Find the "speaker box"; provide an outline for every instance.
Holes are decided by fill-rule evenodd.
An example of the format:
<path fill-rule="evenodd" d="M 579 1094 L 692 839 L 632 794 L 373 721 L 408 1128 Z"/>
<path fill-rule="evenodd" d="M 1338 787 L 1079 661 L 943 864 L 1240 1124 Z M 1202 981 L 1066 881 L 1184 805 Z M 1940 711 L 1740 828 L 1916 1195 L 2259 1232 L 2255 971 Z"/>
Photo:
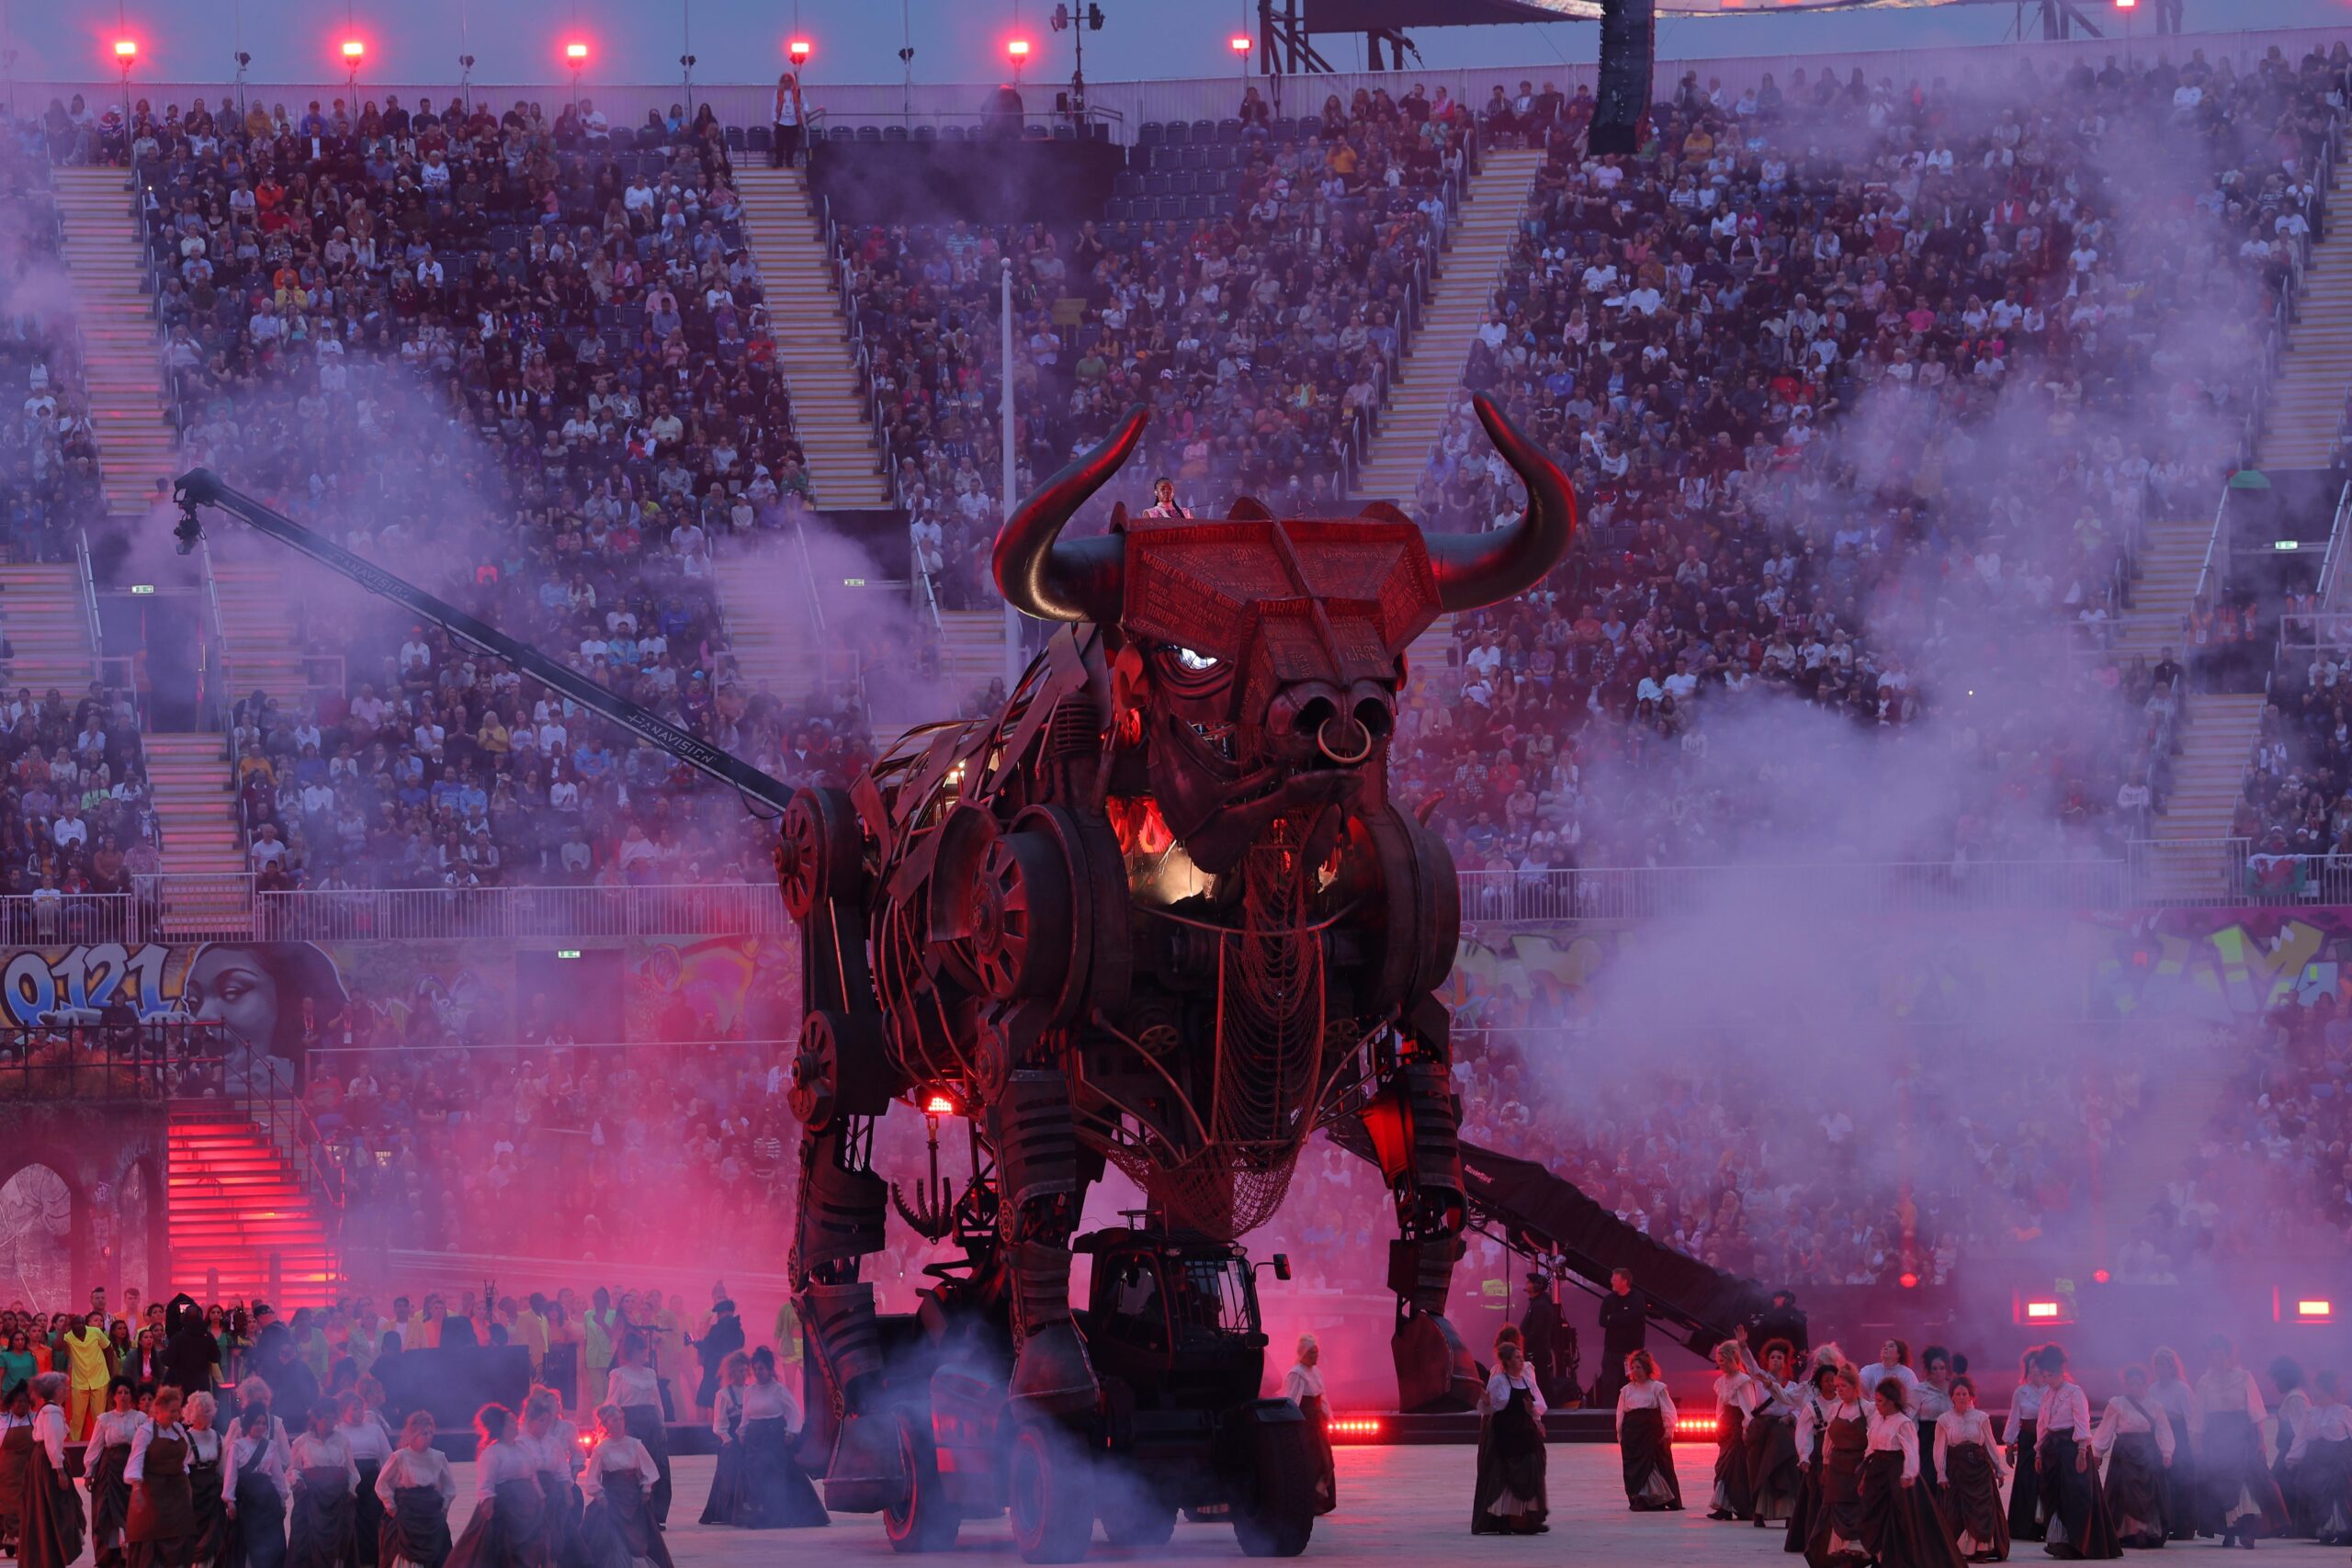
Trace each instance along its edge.
<path fill-rule="evenodd" d="M 1594 154 L 1632 154 L 1639 150 L 1650 98 L 1655 60 L 1655 0 L 1603 0 L 1597 107 L 1589 135 L 1589 151 Z"/>

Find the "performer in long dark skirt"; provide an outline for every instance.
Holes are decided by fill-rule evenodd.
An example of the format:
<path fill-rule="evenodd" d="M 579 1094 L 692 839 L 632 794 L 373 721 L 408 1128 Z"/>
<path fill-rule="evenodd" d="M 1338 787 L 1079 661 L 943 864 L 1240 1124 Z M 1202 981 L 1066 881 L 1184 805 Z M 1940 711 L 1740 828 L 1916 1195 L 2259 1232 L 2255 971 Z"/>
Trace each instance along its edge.
<path fill-rule="evenodd" d="M 1717 1450 L 1708 1517 L 1716 1520 L 1747 1519 L 1754 1507 L 1746 1461 L 1746 1427 L 1749 1414 L 1762 1404 L 1761 1390 L 1744 1369 L 1740 1347 L 1736 1342 L 1726 1341 L 1716 1346 L 1713 1358 L 1719 1372 L 1712 1383 L 1717 1428 Z"/>
<path fill-rule="evenodd" d="M 1547 1459 L 1543 1420 L 1545 1408 L 1536 1375 L 1526 1364 L 1522 1345 L 1516 1340 L 1498 1346 L 1497 1367 L 1487 1382 L 1487 1402 L 1493 1408 L 1488 1450 L 1496 1473 L 1495 1495 L 1486 1508 L 1508 1534 L 1535 1534 L 1548 1529 Z"/>
<path fill-rule="evenodd" d="M 1936 1423 L 1933 1449 L 1934 1468 L 1942 1478 L 1942 1514 L 1959 1554 L 1974 1562 L 2003 1561 L 2009 1555 L 2010 1540 L 2001 1487 L 2010 1470 L 1988 1414 L 1976 1407 L 1974 1382 L 1965 1375 L 1952 1378 L 1946 1392 L 1951 1406 Z"/>
<path fill-rule="evenodd" d="M 1820 1508 L 1823 1443 L 1829 1419 L 1828 1411 L 1835 1405 L 1839 1360 L 1835 1346 L 1823 1346 L 1817 1352 L 1797 1408 L 1794 1440 L 1798 1454 L 1798 1486 L 1784 1533 L 1784 1551 L 1792 1554 L 1804 1551 Z"/>
<path fill-rule="evenodd" d="M 2178 1354 L 2168 1348 L 2159 1347 L 2150 1355 L 2152 1375 L 2147 1404 L 2163 1416 L 2171 1430 L 2173 1460 L 2165 1473 L 2165 1508 L 2168 1540 L 2191 1540 L 2199 1534 L 2199 1492 L 2197 1461 L 2192 1450 L 2191 1416 L 2194 1395 Z"/>
<path fill-rule="evenodd" d="M 2094 1449 L 2094 1431 L 2086 1393 L 2067 1376 L 2067 1353 L 2054 1343 L 2041 1348 L 2035 1363 L 2043 1382 L 2038 1453 L 2041 1490 L 2046 1515 L 2045 1552 L 2060 1560 L 2105 1560 L 2121 1556 L 2099 1480 Z"/>
<path fill-rule="evenodd" d="M 354 1568 L 356 1557 L 356 1496 L 360 1476 L 351 1450 L 336 1427 L 339 1411 L 336 1400 L 322 1398 L 309 1410 L 307 1429 L 292 1438 L 289 1468 L 292 1481 L 288 1568 Z"/>
<path fill-rule="evenodd" d="M 1312 1333 L 1299 1336 L 1295 1363 L 1284 1375 L 1283 1395 L 1300 1406 L 1315 1445 L 1317 1465 L 1316 1505 L 1317 1514 L 1329 1514 L 1336 1508 L 1336 1465 L 1329 1428 L 1331 1414 L 1324 1379 L 1319 1370 L 1319 1342 Z"/>
<path fill-rule="evenodd" d="M 2312 1405 L 2303 1368 L 2291 1358 L 2282 1356 L 2273 1359 L 2268 1371 L 2279 1396 L 2272 1414 L 2275 1423 L 2275 1436 L 2268 1448 L 2276 1455 L 2270 1472 L 2279 1491 L 2286 1522 L 2278 1533 L 2289 1539 L 2315 1539 L 2317 1524 L 2299 1504 L 2299 1492 L 2290 1480 L 2286 1461 L 2302 1425 L 2309 1419 Z"/>
<path fill-rule="evenodd" d="M 274 1436 L 275 1420 L 267 1404 L 256 1403 L 244 1407 L 223 1478 L 232 1527 L 231 1568 L 283 1568 L 287 1556 L 286 1516 L 288 1494 L 285 1450 Z"/>
<path fill-rule="evenodd" d="M 2346 1404 L 2336 1372 L 2324 1369 L 2313 1378 L 2314 1402 L 2304 1421 L 2298 1426 L 2294 1441 L 2282 1461 L 2296 1497 L 2312 1521 L 2312 1537 L 2323 1544 L 2342 1545 L 2352 1541 L 2352 1405 Z"/>
<path fill-rule="evenodd" d="M 130 1377 L 116 1376 L 107 1390 L 108 1408 L 98 1416 L 90 1444 L 85 1454 L 85 1483 L 90 1497 L 90 1539 L 96 1568 L 123 1568 L 127 1559 L 126 1528 L 131 1491 L 126 1474 L 131 1446 L 145 1417 L 138 1411 L 136 1384 Z"/>
<path fill-rule="evenodd" d="M 0 1391 L 0 1554 L 14 1556 L 32 1450 L 32 1397 L 28 1382 Z"/>
<path fill-rule="evenodd" d="M 217 1397 L 207 1390 L 187 1394 L 183 1417 L 189 1443 L 187 1469 L 195 1531 L 187 1559 L 191 1568 L 225 1568 L 230 1551 L 231 1529 L 224 1484 L 229 1438 L 219 1427 L 220 1414 Z"/>
<path fill-rule="evenodd" d="M 1809 1568 L 1835 1568 L 1869 1562 L 1870 1551 L 1864 1541 L 1861 1474 L 1868 1446 L 1868 1414 L 1860 1401 L 1860 1383 L 1856 1369 L 1841 1364 L 1837 1371 L 1833 1397 L 1823 1413 L 1825 1427 L 1820 1464 L 1820 1495 L 1804 1552 Z"/>
<path fill-rule="evenodd" d="M 381 1466 L 392 1450 L 389 1432 L 356 1388 L 340 1396 L 335 1431 L 347 1446 L 356 1470 L 357 1483 L 354 1498 L 355 1554 L 358 1568 L 378 1568 L 379 1540 L 385 1513 L 375 1490 Z"/>
<path fill-rule="evenodd" d="M 651 1515 L 650 1492 L 658 1483 L 659 1469 L 644 1443 L 630 1433 L 628 1416 L 622 1407 L 608 1403 L 597 1411 L 602 1435 L 582 1475 L 582 1487 L 588 1499 L 582 1533 L 585 1560 L 594 1568 L 674 1568 L 665 1542 Z"/>
<path fill-rule="evenodd" d="M 1744 1368 L 1757 1385 L 1761 1402 L 1748 1417 L 1744 1454 L 1755 1526 L 1759 1529 L 1781 1526 L 1792 1517 L 1800 1485 L 1795 1426 L 1797 1410 L 1805 1392 L 1803 1384 L 1793 1380 L 1793 1350 L 1787 1341 L 1775 1339 L 1765 1346 L 1760 1364 L 1748 1353 L 1744 1326 L 1739 1332 Z"/>
<path fill-rule="evenodd" d="M 733 1522 L 752 1529 L 811 1528 L 829 1524 L 829 1516 L 811 1482 L 793 1455 L 802 1414 L 796 1399 L 779 1380 L 774 1350 L 763 1346 L 752 1354 L 752 1382 L 743 1389 L 744 1510 Z M 1306 1353 L 1312 1354 L 1311 1337 Z"/>
<path fill-rule="evenodd" d="M 477 1495 L 473 1513 L 448 1556 L 445 1568 L 548 1568 L 547 1506 L 534 1456 L 521 1440 L 514 1415 L 502 1404 L 488 1404 L 477 1413 Z"/>
<path fill-rule="evenodd" d="M 2233 1342 L 2218 1335 L 2209 1345 L 2209 1366 L 2195 1386 L 2190 1419 L 2199 1454 L 2199 1529 L 2230 1543 L 2250 1544 L 2256 1537 L 2278 1534 L 2285 1527 L 2284 1506 L 2270 1471 L 2264 1426 L 2267 1409 L 2253 1376 L 2239 1364 Z"/>
<path fill-rule="evenodd" d="M 435 1421 L 429 1411 L 412 1412 L 403 1424 L 401 1443 L 386 1460 L 374 1484 L 381 1516 L 378 1549 L 379 1568 L 442 1568 L 453 1549 L 447 1515 L 458 1491 L 455 1477 L 447 1459 L 434 1447 Z"/>
<path fill-rule="evenodd" d="M 148 1415 L 133 1439 L 124 1475 L 131 1490 L 125 1528 L 128 1559 L 132 1568 L 188 1568 L 197 1524 L 187 1465 L 192 1447 L 181 1418 L 185 1401 L 181 1391 L 172 1384 L 159 1385 L 152 1398 Z"/>
<path fill-rule="evenodd" d="M 575 1479 L 586 1461 L 577 1427 L 562 1416 L 560 1401 L 552 1389 L 541 1384 L 528 1393 L 521 1415 L 519 1442 L 532 1457 L 546 1502 L 546 1548 L 551 1560 L 564 1568 L 580 1568 L 584 1554 L 579 1540 L 585 1500 Z"/>
<path fill-rule="evenodd" d="M 647 1344 L 643 1335 L 633 1330 L 624 1336 L 608 1375 L 605 1400 L 623 1408 L 629 1434 L 644 1446 L 657 1468 L 658 1477 L 652 1487 L 650 1506 L 655 1524 L 666 1523 L 673 1491 L 670 1462 L 658 1376 L 648 1364 Z"/>
<path fill-rule="evenodd" d="M 1929 1345 L 1920 1352 L 1920 1374 L 1917 1385 L 1907 1390 L 1908 1407 L 1918 1427 L 1918 1440 L 1923 1455 L 1932 1450 L 1937 1422 L 1952 1408 L 1949 1389 L 1954 1374 L 1951 1351 L 1939 1345 Z M 1942 1483 L 1936 1466 L 1924 1464 L 1919 1483 L 1940 1507 L 1942 1501 Z"/>
<path fill-rule="evenodd" d="M 1905 1403 L 1912 1390 L 1899 1379 L 1890 1375 L 1880 1380 L 1866 1423 L 1866 1450 L 1860 1484 L 1862 1539 L 1877 1568 L 1962 1568 L 1962 1560 L 1928 1491 L 1922 1484 L 1917 1426 Z"/>
<path fill-rule="evenodd" d="M 1658 1376 L 1657 1363 L 1646 1350 L 1634 1350 L 1624 1359 L 1625 1382 L 1617 1396 L 1615 1426 L 1626 1496 L 1633 1511 L 1675 1511 L 1684 1506 L 1670 1448 L 1678 1415 L 1670 1394 Z"/>
<path fill-rule="evenodd" d="M 17 1549 L 18 1568 L 65 1568 L 82 1553 L 85 1538 L 85 1519 L 81 1501 L 67 1475 L 65 1452 L 67 1374 L 55 1371 L 35 1375 L 30 1383 L 33 1404 L 31 1448 L 26 1478 Z"/>
<path fill-rule="evenodd" d="M 2143 1549 L 2162 1547 L 2166 1540 L 2165 1474 L 2174 1459 L 2170 1425 L 2148 1397 L 2149 1376 L 2144 1369 L 2136 1365 L 2122 1369 L 2123 1390 L 2104 1409 L 2094 1441 L 2097 1452 L 2108 1461 L 2104 1496 L 2119 1542 L 2123 1546 Z"/>
<path fill-rule="evenodd" d="M 2030 1347 L 2021 1357 L 2018 1380 L 2007 1414 L 2003 1438 L 2014 1475 L 2007 1508 L 2008 1530 L 2013 1540 L 2042 1541 L 2045 1535 L 2044 1510 L 2040 1491 L 2039 1444 L 2039 1416 L 2044 1388 L 2036 1364 L 2041 1347 Z"/>
<path fill-rule="evenodd" d="M 743 1486 L 743 1387 L 749 1379 L 749 1356 L 741 1350 L 728 1353 L 718 1367 L 718 1384 L 713 1395 L 713 1432 L 719 1444 L 711 1485 L 698 1522 L 713 1526 L 729 1524 L 741 1504 Z"/>
<path fill-rule="evenodd" d="M 1476 1406 L 1480 1420 L 1475 1474 L 1471 1531 L 1474 1535 L 1509 1533 L 1504 1520 L 1491 1511 L 1491 1506 L 1504 1489 L 1501 1471 L 1496 1451 L 1494 1424 L 1497 1409 L 1489 1395 L 1489 1384 L 1481 1384 Z M 1494 1342 L 1494 1361 L 1499 1364 L 1505 1345 L 1520 1346 L 1523 1354 L 1523 1336 L 1518 1325 L 1507 1323 L 1498 1329 Z"/>

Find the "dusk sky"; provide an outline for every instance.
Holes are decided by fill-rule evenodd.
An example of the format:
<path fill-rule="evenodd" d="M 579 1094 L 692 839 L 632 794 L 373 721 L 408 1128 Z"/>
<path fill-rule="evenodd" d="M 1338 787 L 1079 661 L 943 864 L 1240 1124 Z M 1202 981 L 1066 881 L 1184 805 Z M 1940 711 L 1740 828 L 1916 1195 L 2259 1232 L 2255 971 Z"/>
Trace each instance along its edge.
<path fill-rule="evenodd" d="M 1051 4 L 1030 0 L 571 0 L 557 4 L 448 0 L 352 0 L 347 7 L 280 0 L 136 0 L 110 3 L 43 6 L 0 0 L 19 78 L 112 79 L 111 41 L 122 29 L 141 42 L 137 80 L 224 81 L 241 39 L 255 82 L 317 81 L 344 74 L 334 55 L 342 38 L 357 35 L 369 44 L 362 83 L 453 80 L 458 53 L 471 51 L 478 82 L 558 82 L 562 41 L 576 33 L 594 49 L 588 79 L 634 83 L 674 80 L 688 25 L 699 82 L 771 81 L 782 63 L 783 40 L 797 30 L 816 44 L 812 81 L 899 82 L 899 49 L 911 38 L 918 82 L 983 82 L 1001 74 L 1003 40 L 1021 31 L 1035 43 L 1028 80 L 1061 82 L 1069 75 L 1071 35 L 1047 29 Z M 1662 19 L 1657 33 L 1660 56 L 1774 53 L 1996 41 L 2015 29 L 2015 6 L 1988 5 L 1871 12 Z M 1256 13 L 1245 0 L 1100 0 L 1107 25 L 1087 38 L 1087 73 L 1092 80 L 1216 74 L 1234 70 L 1227 39 Z M 1590 62 L 1597 49 L 1597 26 L 1586 20 L 1523 27 L 1423 29 L 1414 37 L 1428 67 Z M 2191 29 L 2352 24 L 2352 0 L 2187 0 Z M 1336 67 L 1362 66 L 1362 39 L 1342 35 L 1321 40 Z M 2088 10 L 2112 18 L 2111 0 L 2086 0 Z"/>

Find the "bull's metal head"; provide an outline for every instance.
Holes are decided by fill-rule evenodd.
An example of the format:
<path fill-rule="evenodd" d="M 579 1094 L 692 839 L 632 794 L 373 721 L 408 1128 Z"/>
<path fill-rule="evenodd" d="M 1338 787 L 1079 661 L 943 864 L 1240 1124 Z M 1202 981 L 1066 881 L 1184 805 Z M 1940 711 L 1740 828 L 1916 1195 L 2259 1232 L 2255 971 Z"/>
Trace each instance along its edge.
<path fill-rule="evenodd" d="M 1108 440 L 1050 479 L 1005 522 L 993 551 L 994 575 L 1008 602 L 1038 618 L 1097 624 L 1114 650 L 1114 694 L 1119 721 L 1133 739 L 1149 742 L 1153 795 L 1167 826 L 1204 870 L 1228 870 L 1272 818 L 1332 803 L 1374 812 L 1385 806 L 1385 765 L 1407 647 L 1442 613 L 1473 609 L 1513 596 L 1539 581 L 1566 554 L 1575 525 L 1575 498 L 1565 473 L 1482 395 L 1474 403 L 1492 442 L 1528 487 L 1528 507 L 1519 522 L 1488 534 L 1430 536 L 1385 502 L 1348 519 L 1279 519 L 1245 497 L 1228 518 L 1208 521 L 1129 520 L 1120 507 L 1106 536 L 1065 542 L 1057 536 L 1077 508 L 1125 462 L 1141 438 L 1148 411 L 1133 409 Z"/>

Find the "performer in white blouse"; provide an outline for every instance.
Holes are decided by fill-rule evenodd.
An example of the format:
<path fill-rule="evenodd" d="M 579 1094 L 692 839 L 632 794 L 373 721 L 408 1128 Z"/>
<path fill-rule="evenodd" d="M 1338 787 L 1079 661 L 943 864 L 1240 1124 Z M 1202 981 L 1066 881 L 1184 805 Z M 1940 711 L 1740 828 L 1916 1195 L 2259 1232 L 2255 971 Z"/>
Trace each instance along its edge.
<path fill-rule="evenodd" d="M 1754 1509 L 1746 1460 L 1747 1422 L 1764 1402 L 1763 1389 L 1744 1368 L 1745 1350 L 1736 1341 L 1724 1341 L 1716 1347 L 1713 1357 L 1718 1371 L 1712 1383 L 1716 1420 L 1718 1450 L 1707 1517 L 1716 1520 L 1746 1519 Z"/>
<path fill-rule="evenodd" d="M 2107 1403 L 2093 1440 L 2096 1452 L 2107 1460 L 2106 1499 L 2121 1545 L 2149 1549 L 2165 1544 L 2165 1474 L 2174 1459 L 2172 1430 L 2165 1414 L 2148 1399 L 2149 1378 L 2145 1369 L 2136 1365 L 2122 1370 L 2123 1389 Z"/>
<path fill-rule="evenodd" d="M 2224 1544 L 2245 1542 L 2285 1527 L 2284 1507 L 2270 1471 L 2272 1455 L 2265 1426 L 2267 1411 L 2256 1380 L 2238 1361 L 2234 1346 L 2226 1337 L 2217 1336 L 2208 1345 L 2208 1367 L 2194 1385 L 2189 1419 L 2197 1453 L 2200 1495 L 2199 1529 L 2221 1538 Z"/>
<path fill-rule="evenodd" d="M 146 1419 L 137 1407 L 137 1390 L 130 1378 L 117 1375 L 108 1388 L 109 1408 L 97 1416 L 93 1436 L 84 1456 L 89 1504 L 90 1540 L 97 1568 L 120 1568 L 127 1552 L 126 1531 L 131 1495 L 125 1471 L 134 1438 Z"/>
<path fill-rule="evenodd" d="M 1860 1502 L 1863 1526 L 1877 1568 L 1947 1568 L 1959 1561 L 1934 1501 L 1923 1483 L 1918 1427 L 1905 1398 L 1915 1387 L 1890 1374 L 1882 1378 L 1871 1393 L 1860 1477 Z"/>
<path fill-rule="evenodd" d="M 2173 1435 L 2173 1460 L 2165 1476 L 2165 1509 L 2168 1538 L 2174 1540 L 2192 1540 L 2197 1533 L 2199 1493 L 2195 1456 L 2192 1451 L 2190 1411 L 2194 1396 L 2178 1353 L 2161 1345 L 2151 1353 L 2149 1363 L 2152 1375 L 2147 1404 L 2165 1416 Z"/>
<path fill-rule="evenodd" d="M 1906 1341 L 1899 1338 L 1890 1338 L 1883 1342 L 1878 1360 L 1860 1369 L 1859 1375 L 1866 1395 L 1872 1393 L 1881 1382 L 1889 1377 L 1893 1377 L 1904 1384 L 1905 1409 L 1917 1415 L 1918 1379 L 1911 1365 L 1911 1353 Z"/>
<path fill-rule="evenodd" d="M 607 1379 L 605 1402 L 622 1408 L 628 1430 L 650 1456 L 660 1476 L 651 1488 L 650 1505 L 655 1524 L 665 1524 L 672 1496 L 671 1470 L 658 1376 L 650 1364 L 647 1341 L 643 1334 L 633 1329 L 623 1336 Z"/>
<path fill-rule="evenodd" d="M 2336 1371 L 2324 1369 L 2313 1377 L 2314 1402 L 2282 1461 L 2290 1487 L 2303 1506 L 2301 1520 L 2323 1544 L 2341 1545 L 2352 1540 L 2352 1404 L 2347 1406 Z"/>
<path fill-rule="evenodd" d="M 1670 1450 L 1679 1413 L 1649 1352 L 1636 1349 L 1624 1358 L 1625 1381 L 1616 1400 L 1615 1427 L 1628 1505 L 1636 1511 L 1679 1510 L 1684 1506 Z"/>
<path fill-rule="evenodd" d="M 2046 1541 L 2050 1555 L 2104 1560 L 2121 1555 L 2096 1466 L 2093 1424 L 2087 1394 L 2067 1373 L 2067 1355 L 2061 1346 L 2045 1346 L 2036 1359 L 2043 1390 L 2040 1420 L 2039 1458 L 2041 1498 L 2046 1514 Z"/>
<path fill-rule="evenodd" d="M 373 1486 L 384 1519 L 379 1535 L 379 1568 L 422 1568 L 446 1561 L 450 1545 L 447 1514 L 458 1491 L 450 1461 L 434 1446 L 435 1422 L 429 1411 L 413 1411 L 403 1423 L 400 1445 L 382 1461 Z"/>
<path fill-rule="evenodd" d="M 227 1513 L 233 1523 L 234 1552 L 246 1568 L 276 1568 L 285 1561 L 287 1551 L 285 1522 L 289 1492 L 285 1454 L 272 1434 L 272 1417 L 266 1404 L 248 1406 L 240 1419 L 234 1439 L 224 1443 L 223 1482 Z"/>
<path fill-rule="evenodd" d="M 673 1568 L 667 1548 L 650 1516 L 650 1494 L 659 1482 L 660 1470 L 650 1450 L 630 1432 L 628 1415 L 618 1405 L 608 1403 L 597 1411 L 602 1437 L 591 1452 L 580 1483 L 588 1500 L 581 1542 L 591 1562 L 628 1561 L 632 1568 Z"/>
<path fill-rule="evenodd" d="M 1298 1337 L 1295 1360 L 1284 1376 L 1282 1395 L 1298 1405 L 1306 1419 L 1317 1454 L 1317 1513 L 1329 1513 L 1336 1506 L 1336 1465 L 1329 1433 L 1330 1414 L 1324 1378 L 1319 1369 L 1319 1342 L 1315 1335 L 1306 1332 Z"/>
<path fill-rule="evenodd" d="M 1953 1379 L 1947 1389 L 1951 1407 L 1934 1422 L 1933 1472 L 1943 1486 L 1946 1510 L 1958 1551 L 1973 1561 L 2006 1560 L 2011 1540 L 2001 1490 L 2011 1471 L 1990 1416 L 1976 1406 L 1974 1382 L 1964 1375 Z"/>
<path fill-rule="evenodd" d="M 2043 1540 L 2045 1533 L 2044 1506 L 2040 1494 L 2039 1443 L 2039 1418 L 2044 1388 L 2036 1364 L 2041 1346 L 2028 1348 L 2021 1359 L 2018 1385 L 2012 1394 L 2003 1431 L 2003 1439 L 2014 1474 L 2007 1511 L 2009 1531 L 2013 1540 Z"/>

